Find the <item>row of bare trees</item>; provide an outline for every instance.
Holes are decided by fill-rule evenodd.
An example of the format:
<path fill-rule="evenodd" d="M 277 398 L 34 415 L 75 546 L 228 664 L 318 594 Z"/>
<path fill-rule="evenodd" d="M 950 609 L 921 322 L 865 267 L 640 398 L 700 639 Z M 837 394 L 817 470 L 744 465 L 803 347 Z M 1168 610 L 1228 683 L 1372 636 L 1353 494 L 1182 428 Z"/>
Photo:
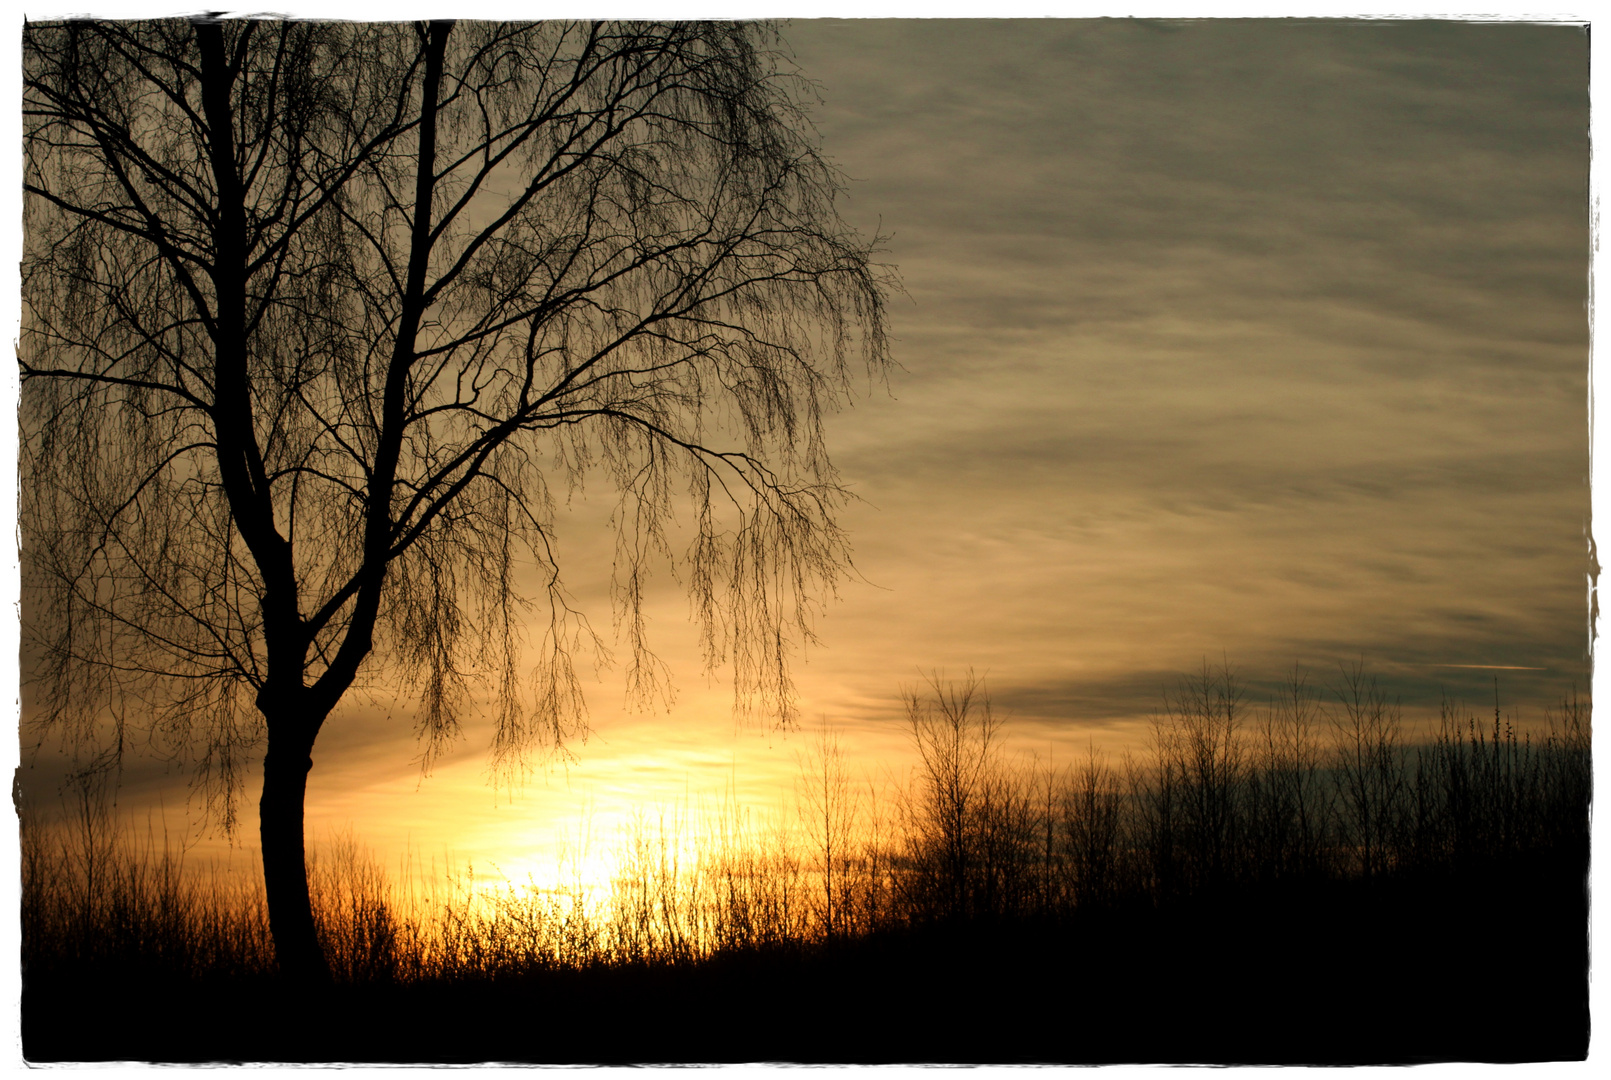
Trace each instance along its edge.
<path fill-rule="evenodd" d="M 1524 734 L 1496 709 L 1491 726 L 1446 700 L 1436 730 L 1415 739 L 1407 732 L 1401 707 L 1361 665 L 1343 668 L 1336 686 L 1321 690 L 1296 667 L 1270 700 L 1254 705 L 1232 668 L 1206 666 L 1168 693 L 1153 723 L 1150 754 L 1113 761 L 1093 750 L 1079 763 L 1057 769 L 1006 749 L 1002 721 L 980 679 L 936 680 L 906 696 L 908 731 L 919 758 L 909 783 L 896 786 L 891 822 L 873 820 L 877 794 L 855 783 L 835 735 L 825 733 L 802 767 L 801 805 L 823 936 L 898 923 L 1053 915 L 1130 898 L 1161 902 L 1240 885 L 1377 877 L 1405 870 L 1453 869 L 1529 851 L 1586 852 L 1591 775 L 1588 704 L 1573 697 L 1550 716 L 1546 735 Z"/>

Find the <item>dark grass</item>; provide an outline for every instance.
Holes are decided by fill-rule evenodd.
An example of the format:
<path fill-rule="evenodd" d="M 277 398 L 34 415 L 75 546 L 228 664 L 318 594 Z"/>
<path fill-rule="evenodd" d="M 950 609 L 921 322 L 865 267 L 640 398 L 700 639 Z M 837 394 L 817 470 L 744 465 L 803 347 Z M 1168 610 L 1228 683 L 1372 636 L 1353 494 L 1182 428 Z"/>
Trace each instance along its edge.
<path fill-rule="evenodd" d="M 1587 703 L 1568 702 L 1544 736 L 1529 738 L 1497 716 L 1490 728 L 1451 708 L 1427 742 L 1403 746 L 1395 712 L 1363 683 L 1362 711 L 1281 743 L 1278 708 L 1240 729 L 1230 675 L 1207 673 L 1163 718 L 1149 766 L 1104 772 L 1099 761 L 1056 778 L 1013 769 L 992 752 L 983 702 L 942 694 L 914 703 L 914 732 L 951 748 L 905 792 L 879 847 L 838 834 L 840 861 L 766 849 L 731 831 L 696 883 L 670 876 L 643 841 L 623 864 L 608 917 L 565 912 L 562 899 L 509 898 L 491 917 L 450 901 L 420 915 L 354 854 L 316 866 L 315 889 L 337 982 L 318 991 L 277 981 L 258 891 L 176 872 L 164 854 L 94 844 L 94 814 L 83 815 L 74 843 L 25 842 L 23 1048 L 29 1060 L 634 1063 L 751 1061 L 1341 1064 L 1582 1060 L 1588 1051 L 1588 814 L 1591 779 Z M 832 825 L 834 784 L 813 811 Z M 827 757 L 807 766 L 806 775 L 833 778 Z"/>
<path fill-rule="evenodd" d="M 23 1039 L 30 1060 L 474 1062 L 491 1060 L 584 1063 L 784 1061 L 829 1062 L 1051 1062 L 1380 1063 L 1571 1060 L 1587 1055 L 1586 909 L 1581 879 L 1535 860 L 1485 874 L 1335 884 L 1184 903 L 1171 910 L 1117 909 L 1051 926 L 1025 922 L 888 931 L 838 945 L 736 951 L 686 965 L 647 964 L 387 985 L 360 984 L 286 995 L 267 977 L 221 981 L 28 978 L 25 991 Z"/>

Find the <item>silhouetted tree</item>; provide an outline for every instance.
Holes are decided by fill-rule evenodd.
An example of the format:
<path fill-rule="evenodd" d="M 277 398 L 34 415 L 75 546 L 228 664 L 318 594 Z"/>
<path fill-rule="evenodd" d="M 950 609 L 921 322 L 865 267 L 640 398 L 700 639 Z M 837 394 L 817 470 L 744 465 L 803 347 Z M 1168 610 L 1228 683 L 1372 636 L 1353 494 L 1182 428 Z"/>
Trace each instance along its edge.
<path fill-rule="evenodd" d="M 1334 760 L 1344 839 L 1356 856 L 1362 875 L 1370 879 L 1392 868 L 1405 816 L 1405 797 L 1410 793 L 1403 755 L 1401 709 L 1365 671 L 1362 661 L 1341 667 L 1341 685 L 1334 690 L 1342 709 L 1331 718 L 1334 730 Z"/>
<path fill-rule="evenodd" d="M 929 678 L 927 691 L 909 690 L 904 693 L 909 735 L 918 754 L 913 788 L 903 800 L 907 839 L 909 905 L 949 919 L 963 919 L 973 915 L 993 916 L 1022 909 L 1033 893 L 1039 874 L 1034 798 L 1027 784 L 1005 763 L 1000 735 L 1004 720 L 994 712 L 984 681 L 970 672 L 964 679 L 949 683 L 936 674 Z"/>
<path fill-rule="evenodd" d="M 1164 709 L 1153 720 L 1154 774 L 1142 780 L 1144 830 L 1155 859 L 1159 893 L 1166 896 L 1181 886 L 1191 889 L 1220 884 L 1229 876 L 1241 838 L 1238 834 L 1240 797 L 1246 766 L 1241 732 L 1243 693 L 1235 672 L 1225 663 L 1216 671 L 1205 660 L 1200 672 L 1181 680 L 1175 693 L 1164 692 Z"/>
<path fill-rule="evenodd" d="M 1121 840 L 1126 791 L 1119 774 L 1097 752 L 1092 743 L 1084 763 L 1073 772 L 1064 790 L 1063 816 L 1075 902 L 1080 905 L 1097 906 L 1111 901 L 1117 891 L 1120 879 Z"/>
<path fill-rule="evenodd" d="M 1246 788 L 1244 856 L 1254 877 L 1313 876 L 1319 872 L 1330 840 L 1327 824 L 1332 815 L 1330 788 L 1323 771 L 1323 753 L 1318 737 L 1323 712 L 1302 668 L 1295 665 L 1280 687 L 1253 734 Z"/>
<path fill-rule="evenodd" d="M 825 720 L 811 753 L 798 755 L 797 807 L 822 885 L 822 927 L 826 937 L 831 941 L 840 930 L 848 907 L 846 878 L 848 874 L 851 849 L 856 838 L 858 811 L 858 794 L 852 785 L 837 731 L 827 727 Z"/>
<path fill-rule="evenodd" d="M 367 24 L 201 20 L 25 26 L 25 218 L 21 502 L 40 722 L 82 747 L 110 730 L 113 761 L 144 720 L 149 738 L 170 752 L 191 746 L 207 804 L 232 825 L 245 756 L 264 748 L 260 835 L 273 932 L 282 968 L 317 977 L 326 970 L 309 908 L 303 836 L 305 782 L 320 727 L 360 676 L 413 694 L 426 764 L 457 732 L 475 685 L 490 687 L 495 765 L 517 768 L 527 750 L 560 742 L 582 715 L 572 653 L 597 641 L 566 598 L 553 552 L 554 500 L 601 472 L 617 490 L 614 610 L 629 642 L 628 689 L 645 696 L 666 689 L 645 641 L 642 608 L 653 559 L 680 562 L 711 666 L 732 663 L 739 706 L 788 715 L 790 640 L 810 633 L 811 606 L 847 564 L 834 513 L 844 497 L 822 443 L 823 412 L 845 401 L 857 363 L 876 376 L 885 364 L 881 270 L 835 211 L 841 177 L 819 154 L 802 108 L 807 87 L 782 65 L 769 31 L 745 24 Z M 522 685 L 523 628 L 535 600 L 540 641 L 530 687 Z M 693 539 L 674 554 L 667 523 L 683 511 Z M 522 557 L 541 570 L 533 597 L 516 588 Z"/>

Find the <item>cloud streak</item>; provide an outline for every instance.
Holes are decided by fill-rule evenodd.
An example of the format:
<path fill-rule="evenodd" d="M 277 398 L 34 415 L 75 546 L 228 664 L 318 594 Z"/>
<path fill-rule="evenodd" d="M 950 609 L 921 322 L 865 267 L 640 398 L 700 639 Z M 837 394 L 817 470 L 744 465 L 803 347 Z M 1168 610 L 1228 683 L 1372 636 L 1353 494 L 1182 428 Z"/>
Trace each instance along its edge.
<path fill-rule="evenodd" d="M 1586 45 L 1575 28 L 1434 23 L 797 22 L 791 34 L 804 69 L 825 83 L 824 139 L 852 176 L 855 211 L 879 217 L 911 296 L 895 313 L 904 365 L 894 404 L 876 403 L 846 420 L 840 460 L 879 514 L 858 519 L 857 541 L 868 576 L 909 597 L 907 652 L 990 667 L 1006 694 L 1045 715 L 1055 701 L 1071 725 L 1145 708 L 1157 681 L 1128 673 L 1177 671 L 1224 651 L 1246 667 L 1276 671 L 1296 655 L 1544 667 L 1558 677 L 1516 683 L 1530 698 L 1586 683 Z M 1436 697 L 1437 679 L 1396 671 L 1417 701 Z"/>

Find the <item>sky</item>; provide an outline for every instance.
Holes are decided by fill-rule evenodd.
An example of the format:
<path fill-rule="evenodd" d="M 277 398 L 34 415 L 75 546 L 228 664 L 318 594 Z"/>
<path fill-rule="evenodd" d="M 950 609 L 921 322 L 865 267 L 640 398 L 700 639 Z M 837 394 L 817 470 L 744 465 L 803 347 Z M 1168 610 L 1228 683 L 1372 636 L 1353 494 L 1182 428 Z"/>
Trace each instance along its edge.
<path fill-rule="evenodd" d="M 897 400 L 866 405 L 837 446 L 841 465 L 880 513 L 855 520 L 862 569 L 918 606 L 900 633 L 906 664 L 989 667 L 1000 699 L 1039 719 L 1073 708 L 1122 717 L 1151 702 L 1157 680 L 1223 652 L 1249 672 L 1361 653 L 1409 694 L 1462 680 L 1441 664 L 1547 667 L 1506 676 L 1531 695 L 1584 679 L 1587 492 L 1586 38 L 1571 28 L 1431 24 L 914 22 L 870 25 L 797 23 L 792 34 L 802 67 L 828 87 L 820 123 L 828 146 L 854 177 L 852 217 L 887 232 L 911 299 L 896 303 Z"/>
<path fill-rule="evenodd" d="M 816 625 L 820 642 L 795 660 L 802 721 L 794 731 L 733 719 L 730 685 L 702 674 L 686 601 L 664 577 L 650 604 L 652 641 L 677 683 L 671 708 L 626 709 L 618 669 L 588 683 L 590 736 L 514 790 L 493 788 L 486 767 L 490 726 L 477 723 L 429 777 L 422 774 L 405 701 L 354 701 L 329 720 L 316 751 L 307 807 L 313 834 L 346 829 L 384 857 L 455 858 L 512 878 L 544 873 L 562 844 L 604 843 L 625 822 L 733 798 L 762 812 L 783 806 L 815 730 L 834 728 L 871 784 L 898 784 L 910 762 L 900 695 L 930 677 L 982 676 L 1018 752 L 1069 763 L 1092 747 L 1139 750 L 1164 691 L 1206 662 L 1236 668 L 1256 705 L 1295 663 L 1322 689 L 1358 660 L 1421 720 L 1448 694 L 1491 712 L 1494 693 L 1527 724 L 1589 678 L 1588 35 L 1571 26 L 1409 22 L 797 19 L 784 30 L 794 60 L 823 96 L 813 116 L 826 152 L 849 177 L 844 216 L 883 245 L 904 286 L 889 302 L 896 373 L 828 423 L 828 447 L 857 501 L 844 512 L 857 567 Z M 571 592 L 608 627 L 603 507 L 580 503 L 559 520 Z M 198 826 L 183 774 L 140 760 L 128 769 L 119 806 Z M 59 780 L 49 751 L 23 759 L 25 793 L 49 804 Z M 256 830 L 250 786 L 241 844 Z"/>

